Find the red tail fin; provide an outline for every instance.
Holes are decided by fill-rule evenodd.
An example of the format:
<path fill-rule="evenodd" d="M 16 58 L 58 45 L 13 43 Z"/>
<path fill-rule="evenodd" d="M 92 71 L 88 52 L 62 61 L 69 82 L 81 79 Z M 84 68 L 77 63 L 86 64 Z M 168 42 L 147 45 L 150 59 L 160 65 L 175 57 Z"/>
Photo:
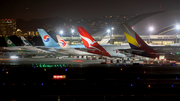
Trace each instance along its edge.
<path fill-rule="evenodd" d="M 90 34 L 89 36 L 89 33 L 82 27 L 77 27 L 77 29 L 84 44 L 86 48 L 92 49 L 90 48 L 92 47 L 99 47 L 100 46 Z"/>
<path fill-rule="evenodd" d="M 82 27 L 76 27 L 84 44 L 84 46 L 88 49 L 96 49 L 96 51 L 89 51 L 89 52 L 101 55 L 111 56 L 110 55 L 102 46 L 98 44 L 94 38 Z"/>

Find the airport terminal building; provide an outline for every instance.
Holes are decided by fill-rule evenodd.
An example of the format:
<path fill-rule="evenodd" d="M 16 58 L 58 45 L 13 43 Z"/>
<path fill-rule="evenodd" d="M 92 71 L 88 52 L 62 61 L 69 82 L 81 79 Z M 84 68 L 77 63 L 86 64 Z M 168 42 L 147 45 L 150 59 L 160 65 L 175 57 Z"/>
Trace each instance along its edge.
<path fill-rule="evenodd" d="M 167 11 L 151 13 L 140 15 L 129 20 L 128 21 L 127 23 L 134 29 L 136 33 L 140 35 L 143 40 L 148 43 L 155 45 L 167 45 L 177 43 L 179 43 L 180 39 L 180 10 L 176 11 Z M 118 30 L 117 33 L 113 33 L 112 31 L 109 33 L 111 36 L 111 40 L 107 43 L 115 44 L 115 45 L 123 43 L 127 43 L 126 38 L 120 26 L 118 27 L 117 27 L 113 30 Z M 69 43 L 74 44 L 81 41 L 80 37 L 76 37 L 70 36 L 72 37 L 65 37 L 63 38 L 69 42 Z M 92 35 L 97 41 L 99 41 L 107 34 L 109 34 L 106 31 L 101 31 L 101 32 Z M 112 35 L 113 34 L 113 37 Z"/>

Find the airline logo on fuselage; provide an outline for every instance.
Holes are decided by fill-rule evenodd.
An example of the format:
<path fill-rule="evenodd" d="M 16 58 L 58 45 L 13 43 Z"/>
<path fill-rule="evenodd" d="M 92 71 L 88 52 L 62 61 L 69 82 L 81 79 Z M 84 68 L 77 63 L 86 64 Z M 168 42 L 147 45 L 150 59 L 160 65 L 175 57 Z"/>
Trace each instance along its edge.
<path fill-rule="evenodd" d="M 45 42 L 49 42 L 50 41 L 50 37 L 47 35 L 46 34 L 43 38 L 43 39 Z"/>

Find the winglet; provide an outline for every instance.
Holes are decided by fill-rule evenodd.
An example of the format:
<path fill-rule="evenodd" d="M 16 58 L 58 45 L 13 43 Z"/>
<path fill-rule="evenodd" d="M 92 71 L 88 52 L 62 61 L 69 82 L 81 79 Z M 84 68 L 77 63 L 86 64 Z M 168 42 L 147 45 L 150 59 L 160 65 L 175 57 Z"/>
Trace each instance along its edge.
<path fill-rule="evenodd" d="M 107 43 L 110 39 L 110 35 L 108 33 L 107 35 L 103 37 L 103 38 L 100 42 L 100 44 L 107 44 Z"/>

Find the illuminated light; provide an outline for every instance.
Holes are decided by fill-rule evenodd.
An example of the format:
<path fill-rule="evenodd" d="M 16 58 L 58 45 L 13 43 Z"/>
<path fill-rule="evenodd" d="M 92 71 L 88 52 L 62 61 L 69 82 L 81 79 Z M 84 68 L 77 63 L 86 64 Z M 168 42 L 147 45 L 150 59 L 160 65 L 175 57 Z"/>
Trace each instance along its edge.
<path fill-rule="evenodd" d="M 4 69 L 1 70 L 4 71 Z"/>
<path fill-rule="evenodd" d="M 116 65 L 119 66 L 119 64 Z"/>
<path fill-rule="evenodd" d="M 123 65 L 126 66 L 126 64 Z"/>
<path fill-rule="evenodd" d="M 152 26 L 148 29 L 151 31 L 155 30 L 154 29 Z"/>
<path fill-rule="evenodd" d="M 121 72 L 123 70 L 121 67 Z"/>
<path fill-rule="evenodd" d="M 177 77 L 176 78 L 177 80 Z"/>
<path fill-rule="evenodd" d="M 109 34 L 110 30 L 110 29 L 108 29 L 107 31 Z"/>
<path fill-rule="evenodd" d="M 150 88 L 150 85 L 148 85 L 148 88 Z"/>
<path fill-rule="evenodd" d="M 17 56 L 10 56 L 10 58 L 20 58 Z"/>
<path fill-rule="evenodd" d="M 61 29 L 60 34 L 63 34 L 63 30 L 62 31 Z"/>
<path fill-rule="evenodd" d="M 46 71 L 46 69 L 43 70 Z"/>
<path fill-rule="evenodd" d="M 179 54 L 179 52 L 176 53 Z"/>
<path fill-rule="evenodd" d="M 67 69 L 64 70 L 67 71 Z"/>
<path fill-rule="evenodd" d="M 180 29 L 180 25 L 176 25 L 176 29 Z"/>
<path fill-rule="evenodd" d="M 53 79 L 61 79 L 66 78 L 66 75 L 53 75 Z"/>
<path fill-rule="evenodd" d="M 8 71 L 6 71 L 6 74 L 8 74 Z"/>
<path fill-rule="evenodd" d="M 143 72 L 146 73 L 146 71 Z"/>
<path fill-rule="evenodd" d="M 23 85 L 25 85 L 24 83 Z"/>
<path fill-rule="evenodd" d="M 43 85 L 43 83 L 40 84 Z"/>
<path fill-rule="evenodd" d="M 75 62 L 84 62 L 81 60 L 75 60 Z"/>
<path fill-rule="evenodd" d="M 36 68 L 36 66 L 33 67 Z"/>
<path fill-rule="evenodd" d="M 74 33 L 74 30 L 72 28 L 71 33 Z"/>
<path fill-rule="evenodd" d="M 131 84 L 131 88 L 133 85 L 134 84 Z"/>
<path fill-rule="evenodd" d="M 141 65 L 144 66 L 144 64 Z"/>
<path fill-rule="evenodd" d="M 5 85 L 5 83 L 2 84 Z"/>
<path fill-rule="evenodd" d="M 172 84 L 171 87 L 174 87 Z"/>
<path fill-rule="evenodd" d="M 139 77 L 136 78 L 139 79 Z"/>

